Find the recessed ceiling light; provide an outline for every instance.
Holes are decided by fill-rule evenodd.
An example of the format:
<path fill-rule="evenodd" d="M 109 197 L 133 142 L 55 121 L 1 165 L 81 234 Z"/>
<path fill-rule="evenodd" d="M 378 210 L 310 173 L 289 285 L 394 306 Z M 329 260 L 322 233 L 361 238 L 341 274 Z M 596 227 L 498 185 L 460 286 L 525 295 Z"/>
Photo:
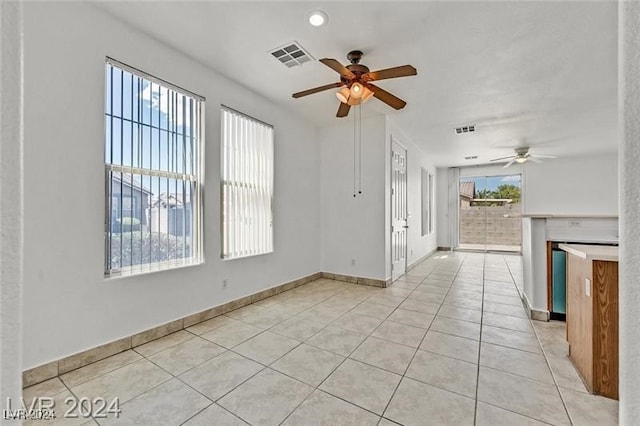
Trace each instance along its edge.
<path fill-rule="evenodd" d="M 316 27 L 322 26 L 323 25 L 327 22 L 328 18 L 327 16 L 324 12 L 320 11 L 312 11 L 308 19 L 310 24 Z"/>

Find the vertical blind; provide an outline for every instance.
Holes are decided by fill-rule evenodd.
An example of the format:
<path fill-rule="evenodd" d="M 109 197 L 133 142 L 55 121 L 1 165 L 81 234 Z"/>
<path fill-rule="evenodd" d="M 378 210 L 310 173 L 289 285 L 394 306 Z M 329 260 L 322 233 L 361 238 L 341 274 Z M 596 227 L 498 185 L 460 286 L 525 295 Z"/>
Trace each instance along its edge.
<path fill-rule="evenodd" d="M 203 138 L 202 119 L 204 99 L 107 57 L 105 73 L 105 175 L 106 182 L 105 276 L 134 274 L 201 262 L 202 248 L 201 228 L 202 142 Z"/>
<path fill-rule="evenodd" d="M 430 207 L 429 175 L 428 171 L 423 168 L 421 170 L 421 235 L 424 236 L 430 232 L 429 228 L 429 224 L 430 216 L 429 217 Z"/>
<path fill-rule="evenodd" d="M 222 131 L 221 173 L 222 191 L 222 258 L 231 259 L 273 252 L 272 208 L 274 179 L 274 131 L 272 126 L 229 108 L 223 106 L 221 111 Z"/>
<path fill-rule="evenodd" d="M 433 232 L 433 201 L 434 197 L 433 190 L 433 175 L 423 168 L 421 170 L 421 231 L 422 231 L 421 235 L 424 236 Z"/>
<path fill-rule="evenodd" d="M 430 235 L 433 231 L 434 218 L 433 211 L 433 206 L 435 197 L 434 190 L 434 179 L 433 174 L 429 173 L 428 176 L 428 211 L 427 215 L 428 219 L 428 232 Z"/>

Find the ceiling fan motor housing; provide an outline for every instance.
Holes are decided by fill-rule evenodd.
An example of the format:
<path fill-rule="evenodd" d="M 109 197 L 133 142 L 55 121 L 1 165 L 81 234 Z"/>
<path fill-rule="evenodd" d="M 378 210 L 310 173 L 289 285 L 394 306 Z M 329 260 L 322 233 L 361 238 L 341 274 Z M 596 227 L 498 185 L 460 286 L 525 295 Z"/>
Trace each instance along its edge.
<path fill-rule="evenodd" d="M 363 74 L 370 72 L 368 67 L 359 63 L 363 55 L 363 51 L 355 50 L 348 53 L 347 57 L 350 62 L 351 63 L 345 67 L 354 74 L 355 78 L 350 80 L 350 79 L 341 76 L 341 81 L 346 84 L 350 87 L 352 83 L 357 82 L 363 83 L 365 82 L 362 77 Z"/>
<path fill-rule="evenodd" d="M 347 54 L 347 58 L 351 63 L 352 64 L 358 64 L 362 57 L 364 55 L 362 51 L 357 50 L 353 50 Z"/>

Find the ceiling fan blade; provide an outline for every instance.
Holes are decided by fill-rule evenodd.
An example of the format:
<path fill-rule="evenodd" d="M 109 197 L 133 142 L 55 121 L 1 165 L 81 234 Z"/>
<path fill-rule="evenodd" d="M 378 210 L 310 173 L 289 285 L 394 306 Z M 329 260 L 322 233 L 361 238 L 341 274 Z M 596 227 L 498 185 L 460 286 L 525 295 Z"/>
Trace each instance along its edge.
<path fill-rule="evenodd" d="M 538 159 L 533 156 L 531 156 L 526 160 L 531 161 L 537 163 L 542 163 L 543 161 Z"/>
<path fill-rule="evenodd" d="M 339 62 L 337 60 L 330 58 L 324 58 L 319 61 L 339 73 L 344 77 L 348 79 L 354 79 L 356 76 L 352 72 Z"/>
<path fill-rule="evenodd" d="M 506 156 L 508 157 L 504 157 L 488 160 L 491 162 L 492 162 L 508 159 L 515 159 L 515 156 Z"/>
<path fill-rule="evenodd" d="M 400 66 L 366 73 L 362 76 L 363 80 L 368 81 L 372 81 L 399 77 L 412 76 L 417 74 L 417 70 L 413 66 L 409 65 Z"/>
<path fill-rule="evenodd" d="M 291 96 L 294 98 L 297 98 L 309 95 L 316 93 L 334 88 L 340 87 L 344 85 L 344 83 L 340 82 L 335 82 L 337 83 L 333 83 L 325 85 L 295 93 Z"/>
<path fill-rule="evenodd" d="M 549 158 L 553 159 L 554 158 L 558 158 L 555 156 L 546 155 L 536 154 L 531 154 L 530 157 L 545 158 Z"/>
<path fill-rule="evenodd" d="M 372 84 L 367 84 L 367 87 L 373 92 L 375 97 L 393 108 L 397 110 L 404 108 L 406 106 L 406 102 L 392 94 L 379 87 Z"/>
<path fill-rule="evenodd" d="M 349 104 L 343 103 L 341 102 L 337 112 L 336 117 L 342 118 L 347 116 L 349 112 L 351 107 Z"/>
<path fill-rule="evenodd" d="M 513 164 L 516 160 L 516 158 L 513 158 L 511 161 L 506 164 L 503 168 L 507 168 Z"/>

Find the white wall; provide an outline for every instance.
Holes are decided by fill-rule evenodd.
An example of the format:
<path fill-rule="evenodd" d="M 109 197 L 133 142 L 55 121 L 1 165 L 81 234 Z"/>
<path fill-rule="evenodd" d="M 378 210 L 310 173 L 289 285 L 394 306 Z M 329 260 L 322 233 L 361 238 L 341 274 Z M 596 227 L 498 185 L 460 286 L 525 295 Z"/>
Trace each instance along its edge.
<path fill-rule="evenodd" d="M 422 237 L 421 206 L 422 202 L 421 193 L 421 174 L 423 168 L 433 175 L 433 181 L 434 193 L 437 186 L 438 180 L 435 167 L 428 154 L 418 147 L 417 143 L 406 136 L 393 120 L 387 118 L 387 141 L 388 145 L 387 160 L 387 169 L 391 169 L 391 160 L 390 156 L 391 148 L 390 142 L 392 137 L 407 149 L 407 177 L 408 209 L 409 217 L 407 221 L 408 229 L 408 237 L 407 264 L 411 265 L 437 248 L 437 221 L 435 216 L 433 219 L 433 232 Z M 436 216 L 438 206 L 436 193 L 431 196 L 434 202 L 432 209 L 433 215 Z M 387 240 L 388 257 L 387 258 L 390 266 L 390 240 Z M 387 200 L 389 218 L 391 214 L 390 207 L 390 192 Z M 390 173 L 387 179 L 390 183 Z M 388 236 L 392 230 L 388 229 Z M 387 275 L 391 276 L 390 269 Z"/>
<path fill-rule="evenodd" d="M 515 165 L 507 169 L 497 166 L 464 167 L 460 169 L 460 176 L 486 176 L 512 174 L 522 174 L 522 204 L 523 214 L 536 215 L 574 215 L 579 216 L 618 215 L 618 169 L 616 152 L 594 156 L 579 156 L 567 158 L 548 159 L 541 163 L 527 162 L 521 166 Z M 446 201 L 448 195 L 446 169 L 438 168 L 438 194 L 439 199 L 437 216 L 438 222 L 438 247 L 450 247 L 448 227 L 449 216 Z"/>
<path fill-rule="evenodd" d="M 383 280 L 387 278 L 385 267 L 385 154 L 385 116 L 376 116 L 362 119 L 362 193 L 354 195 L 354 139 L 353 118 L 354 110 L 350 116 L 337 122 L 334 126 L 323 128 L 320 133 L 321 143 L 321 187 L 322 271 Z"/>
<path fill-rule="evenodd" d="M 548 312 L 547 307 L 547 276 L 546 253 L 546 240 L 545 219 L 531 218 L 523 218 L 522 253 L 523 284 L 522 289 L 530 309 L 542 312 Z"/>
<path fill-rule="evenodd" d="M 9 399 L 17 401 L 21 394 L 22 326 L 23 242 L 22 193 L 23 172 L 22 155 L 23 146 L 22 129 L 22 71 L 21 60 L 23 52 L 22 47 L 22 4 L 18 2 L 0 2 L 0 236 L 0 399 L 4 408 L 9 408 L 3 403 Z M 1 424 L 17 423 L 6 420 L 0 420 Z"/>
<path fill-rule="evenodd" d="M 545 163 L 525 163 L 523 170 L 523 213 L 528 214 L 585 215 L 618 215 L 618 175 L 617 152 L 593 156 L 580 156 L 545 160 Z"/>
<path fill-rule="evenodd" d="M 390 201 L 391 138 L 395 139 L 407 149 L 408 209 L 411 214 L 408 220 L 408 266 L 436 248 L 436 232 L 421 236 L 420 208 L 421 204 L 421 171 L 423 167 L 434 174 L 434 188 L 437 182 L 435 169 L 428 156 L 386 116 L 374 116 L 362 120 L 362 193 L 353 198 L 354 161 L 353 144 L 353 116 L 321 130 L 322 160 L 322 271 L 385 280 L 391 278 L 390 221 L 391 216 Z"/>
<path fill-rule="evenodd" d="M 27 2 L 24 6 L 25 62 L 25 102 L 24 331 L 24 370 L 185 316 L 268 287 L 319 271 L 320 187 L 320 151 L 316 130 L 281 108 L 180 54 L 128 27 L 89 4 L 58 2 L 52 4 Z M 199 266 L 127 278 L 107 280 L 103 279 L 104 167 L 103 159 L 104 57 L 109 56 L 206 97 L 205 264 Z M 224 262 L 219 259 L 220 236 L 219 231 L 219 107 L 222 103 L 275 125 L 275 252 L 268 255 Z M 228 288 L 222 288 L 222 279 L 228 279 Z"/>
<path fill-rule="evenodd" d="M 451 247 L 449 225 L 448 180 L 448 168 L 436 168 L 436 219 L 437 241 L 437 247 Z"/>
<path fill-rule="evenodd" d="M 640 312 L 640 286 L 637 281 L 640 274 L 640 187 L 640 169 L 637 165 L 640 161 L 640 54 L 640 46 L 637 41 L 640 37 L 640 3 L 628 1 L 619 3 L 619 50 L 620 54 L 619 69 L 619 103 L 620 119 L 619 123 L 621 184 L 620 199 L 620 237 L 619 316 L 620 327 L 619 342 L 620 356 L 619 387 L 620 391 L 619 420 L 620 426 L 635 425 L 640 417 L 640 328 L 637 323 Z"/>

